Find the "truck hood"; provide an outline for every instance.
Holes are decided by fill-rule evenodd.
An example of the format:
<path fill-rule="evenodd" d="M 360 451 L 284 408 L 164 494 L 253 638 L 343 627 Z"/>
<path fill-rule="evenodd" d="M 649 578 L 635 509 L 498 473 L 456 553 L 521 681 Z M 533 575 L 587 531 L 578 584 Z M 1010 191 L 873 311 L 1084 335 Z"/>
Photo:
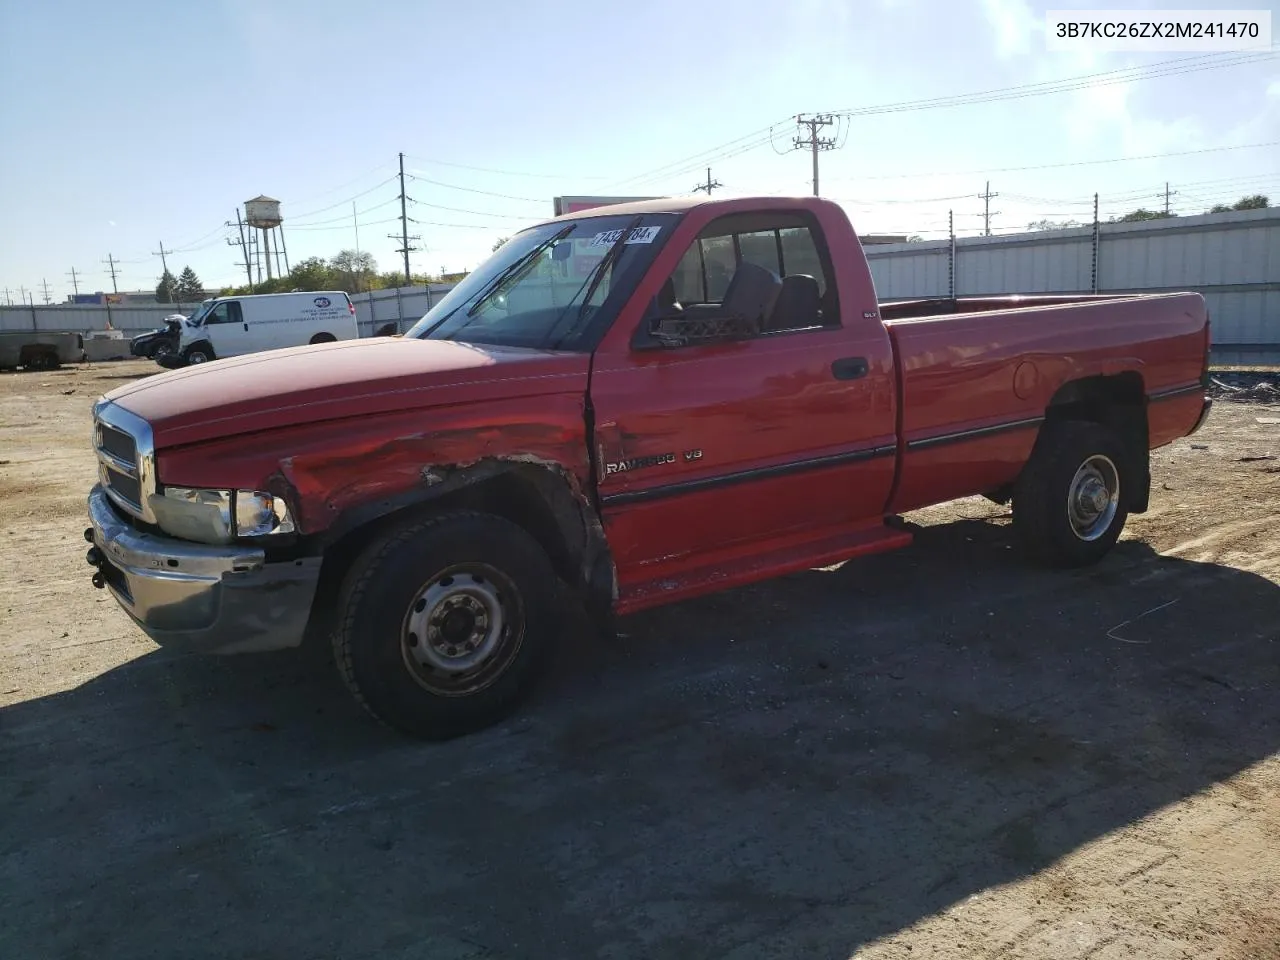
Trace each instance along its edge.
<path fill-rule="evenodd" d="M 585 354 L 473 345 L 449 341 L 381 337 L 268 351 L 164 373 L 116 388 L 103 397 L 150 422 L 157 449 L 248 433 L 336 419 L 503 398 L 586 391 L 589 357 Z"/>

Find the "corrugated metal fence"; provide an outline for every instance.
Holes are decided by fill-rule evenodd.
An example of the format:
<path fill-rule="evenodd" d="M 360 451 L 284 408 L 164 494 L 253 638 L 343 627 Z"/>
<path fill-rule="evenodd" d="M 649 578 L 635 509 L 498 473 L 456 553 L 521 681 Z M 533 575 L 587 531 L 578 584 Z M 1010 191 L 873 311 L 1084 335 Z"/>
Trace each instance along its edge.
<path fill-rule="evenodd" d="M 1280 362 L 1280 207 L 1131 223 L 1100 224 L 1096 234 L 1093 227 L 1024 234 L 936 241 L 866 247 L 879 298 L 883 300 L 1000 294 L 1145 293 L 1191 290 L 1203 293 L 1211 314 L 1217 362 Z"/>
<path fill-rule="evenodd" d="M 870 245 L 866 249 L 881 300 L 1017 293 L 1130 293 L 1195 290 L 1205 295 L 1213 320 L 1216 361 L 1280 363 L 1280 207 L 1142 222 L 1109 224 L 1057 231 L 887 245 Z M 131 335 L 158 327 L 173 305 L 115 307 L 65 304 L 52 306 L 0 307 L 0 330 L 56 330 L 84 332 L 112 327 Z M 376 291 L 354 295 L 361 336 L 371 336 L 389 323 L 403 332 L 453 287 L 449 284 Z"/>
<path fill-rule="evenodd" d="M 121 330 L 128 337 L 161 327 L 165 317 L 178 312 L 190 315 L 198 305 L 150 304 L 107 305 L 85 304 L 58 304 L 29 306 L 0 306 L 0 331 L 60 331 L 86 333 L 109 329 Z M 428 288 L 419 286 L 354 294 L 351 298 L 357 310 L 357 319 L 361 336 L 371 336 L 389 323 L 395 325 L 398 332 L 406 330 L 453 288 L 454 284 L 433 284 Z"/>

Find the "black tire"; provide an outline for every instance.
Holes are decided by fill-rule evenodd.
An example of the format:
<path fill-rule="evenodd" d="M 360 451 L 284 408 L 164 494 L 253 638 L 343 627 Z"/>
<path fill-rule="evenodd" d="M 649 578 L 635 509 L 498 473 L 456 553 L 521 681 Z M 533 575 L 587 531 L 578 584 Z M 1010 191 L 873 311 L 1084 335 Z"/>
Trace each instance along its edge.
<path fill-rule="evenodd" d="M 550 561 L 538 543 L 519 526 L 493 515 L 459 512 L 411 523 L 375 541 L 353 563 L 339 596 L 337 626 L 333 636 L 335 658 L 347 687 L 371 714 L 393 728 L 423 739 L 442 740 L 479 730 L 509 715 L 531 690 L 548 659 L 558 628 L 555 604 L 556 580 Z M 492 642 L 492 651 L 465 672 L 450 673 L 464 657 L 477 656 Z M 476 607 L 498 611 L 485 621 L 474 616 Z M 424 660 L 450 661 L 442 671 Z M 460 607 L 462 621 L 450 623 Z M 480 601 L 466 592 L 475 589 Z"/>
<path fill-rule="evenodd" d="M 336 342 L 336 337 L 329 333 L 319 333 L 312 337 L 310 341 L 311 345 L 325 343 Z"/>
<path fill-rule="evenodd" d="M 1133 479 L 1127 469 L 1131 457 L 1117 434 L 1098 424 L 1079 420 L 1045 424 L 1031 457 L 1014 487 L 1012 526 L 1024 552 L 1037 562 L 1056 567 L 1083 567 L 1097 562 L 1113 548 L 1127 520 L 1126 498 Z M 1107 488 L 1106 507 L 1101 507 L 1088 494 L 1101 488 Z M 1071 490 L 1075 489 L 1078 495 L 1072 500 Z"/>
<path fill-rule="evenodd" d="M 210 344 L 206 342 L 199 342 L 187 348 L 183 355 L 183 359 L 187 365 L 194 365 L 212 361 L 216 358 L 213 350 Z"/>

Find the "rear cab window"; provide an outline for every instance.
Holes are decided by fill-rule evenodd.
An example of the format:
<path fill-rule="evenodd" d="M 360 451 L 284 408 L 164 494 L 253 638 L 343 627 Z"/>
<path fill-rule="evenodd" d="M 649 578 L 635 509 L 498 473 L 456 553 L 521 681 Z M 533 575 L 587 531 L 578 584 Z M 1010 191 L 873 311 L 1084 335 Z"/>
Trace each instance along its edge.
<path fill-rule="evenodd" d="M 677 308 L 686 314 L 711 313 L 722 305 L 735 272 L 743 263 L 765 268 L 782 283 L 782 291 L 762 333 L 775 333 L 839 325 L 839 311 L 834 288 L 829 285 L 830 261 L 821 231 L 815 219 L 804 213 L 771 212 L 734 215 L 719 218 L 707 226 L 684 253 L 671 278 L 668 296 L 673 290 Z"/>

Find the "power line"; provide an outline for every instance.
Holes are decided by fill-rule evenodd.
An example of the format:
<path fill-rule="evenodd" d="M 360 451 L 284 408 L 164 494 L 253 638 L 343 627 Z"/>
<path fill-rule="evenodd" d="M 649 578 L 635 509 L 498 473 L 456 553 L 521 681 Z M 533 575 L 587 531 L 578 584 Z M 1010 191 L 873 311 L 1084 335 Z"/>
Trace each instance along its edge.
<path fill-rule="evenodd" d="M 462 164 L 405 154 L 410 158 L 424 163 L 441 166 L 499 175 L 541 179 L 572 180 L 606 180 L 610 177 L 596 175 L 581 175 L 545 174 L 515 171 Z"/>
<path fill-rule="evenodd" d="M 301 200 L 295 199 L 288 201 L 294 204 L 305 205 L 344 189 L 367 178 L 371 175 L 380 171 L 388 165 L 388 161 L 384 160 L 362 174 L 327 190 L 312 194 Z"/>
<path fill-rule="evenodd" d="M 413 200 L 416 204 L 430 208 L 471 215 L 523 221 L 527 222 L 538 218 L 529 215 L 517 215 L 496 213 L 459 208 L 431 203 L 423 201 Z"/>
<path fill-rule="evenodd" d="M 890 103 L 835 111 L 835 115 L 845 117 L 868 116 L 994 102 L 1060 93 L 1101 86 L 1106 86 L 1235 66 L 1272 59 L 1277 54 L 1267 51 L 1224 57 L 1218 54 L 1208 54 L 1159 62 L 1146 66 L 1122 68 L 1060 79 L 946 96 Z"/>
<path fill-rule="evenodd" d="M 408 175 L 410 179 L 446 189 L 517 201 L 544 204 L 547 198 L 534 198 L 512 195 L 446 183 L 426 177 L 417 171 L 411 169 Z"/>
<path fill-rule="evenodd" d="M 306 229 L 336 223 L 345 223 L 349 214 L 345 214 L 341 216 L 307 223 L 296 224 L 291 220 L 291 226 L 295 229 Z M 394 196 L 386 200 L 360 210 L 358 215 L 363 215 L 398 202 L 399 196 Z"/>
<path fill-rule="evenodd" d="M 651 181 L 679 175 L 688 172 L 688 168 L 697 168 L 724 155 L 730 155 L 740 151 L 746 141 L 746 149 L 753 149 L 771 141 L 774 128 L 789 121 L 793 118 L 786 118 L 768 126 L 738 137 L 719 145 L 681 159 L 670 162 L 615 182 L 621 184 Z"/>
<path fill-rule="evenodd" d="M 369 188 L 343 200 L 322 208 L 294 216 L 290 221 L 304 220 L 309 217 L 343 206 L 384 186 L 396 180 L 397 176 L 393 175 Z"/>
<path fill-rule="evenodd" d="M 1041 82 L 956 95 L 890 103 L 836 111 L 826 116 L 842 118 L 957 106 L 1053 94 L 1098 86 L 1106 86 L 1214 69 L 1218 69 L 1266 60 L 1276 56 L 1270 52 L 1254 52 L 1225 58 L 1216 53 L 1161 62 L 1143 67 L 1132 67 Z M 646 183 L 681 175 L 715 160 L 723 160 L 771 143 L 774 128 L 784 120 L 706 150 L 615 182 L 619 184 Z"/>
<path fill-rule="evenodd" d="M 692 192 L 698 192 L 705 191 L 710 198 L 713 189 L 722 188 L 723 184 L 718 180 L 713 181 L 711 173 L 711 166 L 706 167 L 706 180 L 704 184 L 695 185 Z"/>
<path fill-rule="evenodd" d="M 971 176 L 988 174 L 1097 165 L 1203 154 L 1274 146 L 1280 144 L 1280 140 L 1266 142 L 1134 156 L 1082 161 L 1072 161 L 1056 163 L 959 171 L 877 175 L 873 176 L 833 178 L 841 180 L 865 180 L 869 181 L 895 179 L 908 179 L 928 177 Z"/>

